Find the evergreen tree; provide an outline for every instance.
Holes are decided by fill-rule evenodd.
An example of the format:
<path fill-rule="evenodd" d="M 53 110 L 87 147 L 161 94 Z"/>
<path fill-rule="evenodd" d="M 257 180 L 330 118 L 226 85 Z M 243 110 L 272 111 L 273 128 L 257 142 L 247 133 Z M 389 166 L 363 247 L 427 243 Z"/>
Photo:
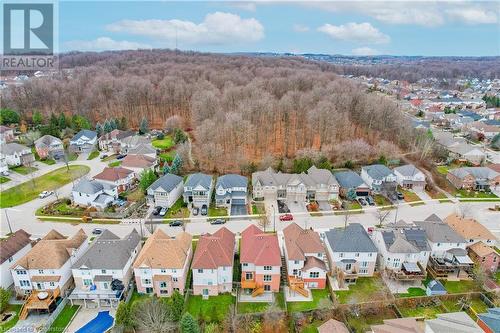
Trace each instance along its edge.
<path fill-rule="evenodd" d="M 58 120 L 58 126 L 60 130 L 61 130 L 67 127 L 67 124 L 66 117 L 64 113 L 61 113 Z"/>
<path fill-rule="evenodd" d="M 40 112 L 38 111 L 34 111 L 32 118 L 32 122 L 35 127 L 37 127 L 41 125 L 42 123 L 42 116 Z"/>
<path fill-rule="evenodd" d="M 170 168 L 170 172 L 174 174 L 179 174 L 181 170 L 182 166 L 182 160 L 179 154 L 177 152 L 173 160 Z"/>
<path fill-rule="evenodd" d="M 120 301 L 120 302 L 116 311 L 115 317 L 115 321 L 118 326 L 121 326 L 126 329 L 132 327 L 133 325 L 133 320 L 132 318 L 130 305 L 124 302 L 125 301 Z"/>
<path fill-rule="evenodd" d="M 141 123 L 140 121 L 139 134 L 142 135 L 143 135 L 149 132 L 149 126 L 148 122 L 146 118 L 142 118 Z"/>
<path fill-rule="evenodd" d="M 49 120 L 49 126 L 54 128 L 59 129 L 59 121 L 55 114 L 53 113 L 52 113 Z"/>
<path fill-rule="evenodd" d="M 98 122 L 97 122 L 95 127 L 96 133 L 97 131 L 97 136 L 100 137 L 103 133 L 103 129 L 102 125 Z"/>
<path fill-rule="evenodd" d="M 180 329 L 182 333 L 198 333 L 200 332 L 200 328 L 198 324 L 189 312 L 186 312 L 182 317 L 180 323 Z"/>
<path fill-rule="evenodd" d="M 141 173 L 141 175 L 139 185 L 141 189 L 142 189 L 145 193 L 147 189 L 155 180 L 156 182 L 157 177 L 155 173 L 151 170 L 146 170 Z"/>
<path fill-rule="evenodd" d="M 2 108 L 1 110 L 0 108 L 0 122 L 2 125 L 17 124 L 20 122 L 20 115 L 15 111 L 11 109 L 6 108 Z"/>
<path fill-rule="evenodd" d="M 182 130 L 177 128 L 174 133 L 174 140 L 175 144 L 184 143 L 186 140 L 187 142 L 187 135 Z"/>
<path fill-rule="evenodd" d="M 123 130 L 127 130 L 128 128 L 127 120 L 126 117 L 122 116 L 120 121 L 119 124 L 118 129 Z"/>
<path fill-rule="evenodd" d="M 112 125 L 111 125 L 109 120 L 106 120 L 103 127 L 104 133 L 110 133 L 112 130 Z"/>
<path fill-rule="evenodd" d="M 181 319 L 184 306 L 184 297 L 178 291 L 174 291 L 170 300 L 171 314 L 171 320 L 175 322 L 177 322 Z"/>
<path fill-rule="evenodd" d="M 165 162 L 163 168 L 163 173 L 166 174 L 171 173 L 171 168 L 165 160 Z"/>
<path fill-rule="evenodd" d="M 119 123 L 117 119 L 113 118 L 110 121 L 110 122 L 112 129 L 113 130 L 118 129 L 118 127 Z"/>

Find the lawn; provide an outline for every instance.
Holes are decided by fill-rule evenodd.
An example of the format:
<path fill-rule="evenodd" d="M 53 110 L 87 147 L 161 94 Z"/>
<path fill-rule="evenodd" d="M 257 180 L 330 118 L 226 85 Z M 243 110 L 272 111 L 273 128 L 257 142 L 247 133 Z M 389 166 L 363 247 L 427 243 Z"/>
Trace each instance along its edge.
<path fill-rule="evenodd" d="M 131 307 L 134 303 L 139 302 L 148 298 L 151 297 L 150 295 L 146 294 L 141 294 L 136 291 L 138 290 L 134 290 L 134 291 L 130 299 L 129 305 L 130 303 Z"/>
<path fill-rule="evenodd" d="M 39 209 L 36 213 L 38 215 L 62 215 L 78 217 L 83 216 L 84 208 L 80 207 L 74 207 L 67 203 L 66 200 L 62 200 L 54 204 Z"/>
<path fill-rule="evenodd" d="M 226 317 L 228 313 L 230 308 L 235 302 L 235 297 L 227 293 L 216 296 L 210 296 L 208 300 L 203 300 L 201 295 L 193 296 L 195 295 L 190 295 L 187 302 L 186 307 L 186 312 L 188 312 L 194 317 L 198 319 L 202 319 L 206 322 L 222 322 Z"/>
<path fill-rule="evenodd" d="M 226 216 L 228 215 L 227 210 L 226 208 L 222 207 L 223 208 L 213 207 L 209 207 L 208 214 L 209 217 Z"/>
<path fill-rule="evenodd" d="M 431 305 L 421 306 L 417 305 L 416 307 L 399 307 L 399 309 L 403 317 L 424 317 L 425 319 L 429 319 L 436 318 L 436 315 L 441 313 L 445 313 L 446 312 L 442 305 Z"/>
<path fill-rule="evenodd" d="M 46 159 L 39 161 L 41 162 L 48 165 L 52 165 L 56 164 L 56 161 L 53 159 Z"/>
<path fill-rule="evenodd" d="M 79 305 L 65 305 L 64 309 L 63 309 L 54 321 L 48 331 L 49 332 L 64 332 L 65 329 L 69 324 L 71 320 L 79 308 Z"/>
<path fill-rule="evenodd" d="M 166 136 L 162 139 L 157 139 L 152 141 L 153 148 L 154 147 L 158 149 L 168 149 L 174 146 L 175 143 L 174 142 L 172 137 L 170 136 Z"/>
<path fill-rule="evenodd" d="M 0 184 L 6 183 L 6 182 L 10 181 L 10 178 L 4 176 L 0 176 Z"/>
<path fill-rule="evenodd" d="M 70 165 L 69 170 L 65 167 L 59 168 L 44 175 L 18 185 L 1 192 L 0 193 L 0 208 L 12 207 L 32 200 L 38 197 L 39 193 L 44 190 L 49 190 L 57 188 L 69 183 L 73 180 L 79 178 L 88 173 L 91 169 L 87 166 L 79 165 Z"/>
<path fill-rule="evenodd" d="M 328 288 L 323 289 L 315 289 L 311 290 L 312 292 L 313 300 L 309 302 L 287 302 L 287 308 L 289 312 L 300 312 L 312 310 L 317 309 L 319 304 L 319 307 L 327 307 L 329 303 L 331 308 L 332 306 L 330 299 L 330 293 Z"/>
<path fill-rule="evenodd" d="M 22 304 L 9 304 L 4 312 L 16 312 L 16 315 L 12 319 L 5 323 L 0 325 L 0 332 L 5 332 L 9 330 L 13 327 L 15 326 L 19 319 L 18 315 L 21 309 Z"/>
<path fill-rule="evenodd" d="M 82 219 L 77 217 L 73 218 L 54 218 L 57 216 L 42 216 L 37 218 L 41 221 L 49 222 L 53 222 L 70 223 L 76 225 L 80 223 L 85 223 Z M 93 221 L 88 221 L 88 223 L 105 224 L 120 224 L 120 220 L 118 219 L 113 220 L 107 219 L 106 220 L 102 219 L 95 219 L 95 218 L 91 220 Z"/>
<path fill-rule="evenodd" d="M 117 167 L 121 165 L 122 161 L 117 160 L 117 161 L 110 162 L 108 165 L 110 167 Z"/>
<path fill-rule="evenodd" d="M 38 170 L 37 168 L 33 167 L 22 166 L 19 166 L 11 168 L 11 170 L 23 175 L 27 175 Z"/>
<path fill-rule="evenodd" d="M 455 190 L 454 194 L 456 197 L 465 198 L 499 198 L 493 193 L 479 192 L 464 190 L 466 189 Z"/>
<path fill-rule="evenodd" d="M 171 151 L 167 152 L 161 153 L 159 155 L 160 159 L 164 160 L 164 161 L 169 163 L 172 162 L 175 156 L 175 151 Z"/>
<path fill-rule="evenodd" d="M 274 303 L 261 302 L 239 302 L 237 305 L 237 309 L 239 314 L 254 313 L 260 313 L 265 312 L 268 307 L 269 306 Z M 275 300 L 274 304 L 275 303 L 280 309 L 284 310 L 284 297 L 283 293 L 279 292 L 280 293 L 274 293 Z"/>
<path fill-rule="evenodd" d="M 403 194 L 405 203 L 406 202 L 410 202 L 420 201 L 422 200 L 415 192 L 407 190 L 402 188 L 398 188 L 399 191 Z M 420 205 L 425 203 L 419 203 L 417 204 L 413 204 L 416 205 Z"/>
<path fill-rule="evenodd" d="M 136 202 L 143 198 L 144 198 L 145 195 L 143 191 L 138 187 L 136 189 L 131 192 L 123 192 L 119 195 L 122 197 L 127 198 L 127 200 Z"/>
<path fill-rule="evenodd" d="M 442 280 L 440 281 L 448 292 L 449 293 L 465 293 L 473 291 L 477 291 L 481 290 L 479 289 L 474 281 L 448 281 Z"/>
<path fill-rule="evenodd" d="M 265 206 L 262 204 L 252 204 L 252 214 L 256 215 L 257 214 L 265 214 Z"/>
<path fill-rule="evenodd" d="M 469 304 L 470 308 L 465 311 L 475 320 L 477 319 L 476 313 L 482 313 L 487 312 L 488 307 L 479 297 L 475 297 L 477 298 L 470 299 L 465 302 Z M 461 304 L 459 300 L 447 300 L 443 302 L 443 304 L 449 312 L 455 312 L 462 311 Z"/>
<path fill-rule="evenodd" d="M 426 291 L 424 289 L 416 287 L 410 287 L 409 289 L 408 287 L 407 293 L 402 293 L 394 295 L 397 297 L 413 297 L 424 296 L 426 295 Z"/>
<path fill-rule="evenodd" d="M 92 160 L 99 156 L 100 152 L 97 150 L 95 150 L 91 152 L 88 157 L 87 160 Z"/>
<path fill-rule="evenodd" d="M 336 296 L 339 302 L 345 304 L 349 304 L 369 301 L 374 300 L 381 300 L 385 299 L 386 295 L 385 290 L 386 289 L 381 279 L 377 277 L 362 277 L 358 278 L 356 284 L 349 285 L 349 290 L 343 291 L 335 291 Z"/>
<path fill-rule="evenodd" d="M 368 313 L 364 314 L 362 313 L 357 316 L 353 314 L 349 314 L 347 317 L 347 324 L 351 327 L 354 332 L 358 333 L 362 333 L 369 332 L 371 325 L 382 324 L 384 319 L 393 319 L 397 318 L 397 317 L 393 310 L 389 308 L 381 308 L 376 314 Z"/>
<path fill-rule="evenodd" d="M 375 204 L 378 206 L 389 206 L 393 204 L 385 197 L 379 194 L 375 194 L 373 198 L 374 198 Z"/>
<path fill-rule="evenodd" d="M 440 165 L 442 166 L 437 166 L 436 168 L 439 173 L 443 175 L 447 175 L 449 170 L 449 167 L 445 165 Z"/>
<path fill-rule="evenodd" d="M 171 207 L 167 212 L 167 213 L 164 218 L 186 218 L 190 216 L 189 209 L 187 208 L 187 204 L 185 204 L 182 197 L 180 197 Z"/>
<path fill-rule="evenodd" d="M 497 272 L 495 275 L 495 279 L 497 283 L 500 283 L 500 272 Z"/>

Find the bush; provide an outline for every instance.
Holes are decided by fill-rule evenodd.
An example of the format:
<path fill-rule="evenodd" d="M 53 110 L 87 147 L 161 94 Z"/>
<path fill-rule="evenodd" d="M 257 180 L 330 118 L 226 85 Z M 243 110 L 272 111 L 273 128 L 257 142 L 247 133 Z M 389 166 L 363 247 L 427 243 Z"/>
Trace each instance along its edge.
<path fill-rule="evenodd" d="M 2 313 L 7 307 L 8 306 L 11 295 L 11 292 L 1 287 L 0 288 L 0 313 Z"/>
<path fill-rule="evenodd" d="M 180 331 L 183 333 L 199 333 L 200 329 L 198 324 L 192 316 L 192 315 L 187 312 L 182 316 L 180 323 Z"/>

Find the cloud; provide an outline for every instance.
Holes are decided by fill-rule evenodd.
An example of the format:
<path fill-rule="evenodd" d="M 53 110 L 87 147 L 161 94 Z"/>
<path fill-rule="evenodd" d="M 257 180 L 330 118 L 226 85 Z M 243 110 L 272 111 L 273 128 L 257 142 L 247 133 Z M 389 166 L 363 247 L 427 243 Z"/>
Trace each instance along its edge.
<path fill-rule="evenodd" d="M 358 56 L 371 56 L 380 54 L 380 52 L 372 48 L 368 47 L 359 47 L 361 48 L 356 48 L 351 51 L 352 54 Z"/>
<path fill-rule="evenodd" d="M 388 35 L 384 34 L 367 22 L 363 23 L 356 23 L 352 22 L 344 25 L 335 26 L 330 24 L 325 24 L 317 29 L 322 32 L 330 36 L 331 38 L 339 40 L 352 41 L 361 43 L 378 44 L 388 43 L 390 41 L 390 37 Z"/>
<path fill-rule="evenodd" d="M 88 41 L 82 40 L 77 40 L 69 41 L 65 43 L 65 47 L 69 50 L 90 51 L 117 50 L 145 49 L 151 48 L 150 45 L 134 42 L 124 40 L 118 41 L 112 39 L 108 37 L 100 37 L 96 39 Z"/>
<path fill-rule="evenodd" d="M 450 9 L 446 11 L 449 16 L 455 20 L 463 22 L 467 24 L 492 24 L 497 23 L 498 19 L 497 14 L 493 11 L 488 10 L 483 8 L 475 7 L 468 7 L 464 8 L 456 8 Z"/>
<path fill-rule="evenodd" d="M 255 42 L 261 40 L 264 36 L 264 28 L 262 24 L 254 18 L 244 19 L 235 14 L 220 12 L 214 12 L 206 15 L 203 21 L 200 23 L 175 19 L 169 20 L 159 20 L 155 19 L 145 20 L 124 20 L 116 22 L 105 27 L 109 31 L 143 36 L 162 41 L 172 41 L 177 38 L 179 42 L 190 44 L 231 44 L 241 42 Z"/>
<path fill-rule="evenodd" d="M 293 26 L 293 30 L 296 32 L 306 32 L 310 30 L 311 29 L 307 26 L 300 24 L 294 24 Z"/>

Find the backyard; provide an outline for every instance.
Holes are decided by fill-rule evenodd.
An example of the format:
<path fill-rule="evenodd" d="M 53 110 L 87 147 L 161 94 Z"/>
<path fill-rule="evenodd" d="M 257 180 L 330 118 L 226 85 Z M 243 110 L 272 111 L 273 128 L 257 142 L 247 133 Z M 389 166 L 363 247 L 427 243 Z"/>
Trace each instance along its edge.
<path fill-rule="evenodd" d="M 362 277 L 358 278 L 356 283 L 349 285 L 349 290 L 343 291 L 335 291 L 336 297 L 339 302 L 345 304 L 349 304 L 372 301 L 375 300 L 380 301 L 385 299 L 387 294 L 386 288 L 382 280 L 378 277 Z"/>
<path fill-rule="evenodd" d="M 160 159 L 164 160 L 166 162 L 172 162 L 175 156 L 175 151 L 172 150 L 172 151 L 160 153 L 159 155 Z"/>
<path fill-rule="evenodd" d="M 369 332 L 371 325 L 382 324 L 384 319 L 393 319 L 397 318 L 397 316 L 393 309 L 389 307 L 384 308 L 377 308 L 376 311 L 373 311 L 361 313 L 351 313 L 347 315 L 347 324 L 351 327 L 354 332 L 358 333 L 362 333 Z"/>
<path fill-rule="evenodd" d="M 91 169 L 87 166 L 79 165 L 70 165 L 68 170 L 65 166 L 29 181 L 25 182 L 1 192 L 0 193 L 0 208 L 12 207 L 32 200 L 38 197 L 39 193 L 44 190 L 51 190 L 56 189 L 77 179 L 88 173 Z"/>
<path fill-rule="evenodd" d="M 3 324 L 0 325 L 0 332 L 5 332 L 15 326 L 18 321 L 19 320 L 18 315 L 21 309 L 22 304 L 9 304 L 3 313 L 14 312 L 15 312 L 15 316 L 11 319 Z"/>
<path fill-rule="evenodd" d="M 449 294 L 450 293 L 466 293 L 474 291 L 480 291 L 480 289 L 476 284 L 474 281 L 463 280 L 461 281 L 450 281 L 442 280 L 439 282 L 441 282 Z"/>
<path fill-rule="evenodd" d="M 446 309 L 441 305 L 439 301 L 435 303 L 424 304 L 426 303 L 418 304 L 415 306 L 399 306 L 398 308 L 401 313 L 404 317 L 423 317 L 426 319 L 430 319 L 435 318 L 437 314 L 444 313 L 446 312 Z"/>
<path fill-rule="evenodd" d="M 65 305 L 64 309 L 63 309 L 54 321 L 48 331 L 49 332 L 64 332 L 65 329 L 68 325 L 75 314 L 78 310 L 79 309 L 79 305 Z"/>
<path fill-rule="evenodd" d="M 202 319 L 206 322 L 221 322 L 225 319 L 230 308 L 235 302 L 235 297 L 230 294 L 223 294 L 216 296 L 210 296 L 208 300 L 203 300 L 201 295 L 193 296 L 195 295 L 190 295 L 187 302 L 186 307 L 186 312 L 188 312 L 194 317 L 198 319 Z"/>
<path fill-rule="evenodd" d="M 252 313 L 260 313 L 265 312 L 268 307 L 274 303 L 258 302 L 238 302 L 237 307 L 237 311 L 239 314 Z M 283 293 L 279 292 L 280 293 L 274 293 L 275 300 L 274 302 L 280 309 L 284 310 L 284 297 Z"/>
<path fill-rule="evenodd" d="M 168 210 L 165 216 L 165 218 L 186 218 L 190 216 L 189 209 L 187 208 L 187 204 L 185 204 L 182 197 L 180 197 Z"/>
<path fill-rule="evenodd" d="M 153 148 L 154 147 L 158 149 L 168 149 L 174 146 L 174 142 L 172 137 L 168 135 L 161 139 L 157 139 L 152 141 Z"/>
<path fill-rule="evenodd" d="M 424 296 L 426 295 L 426 291 L 424 289 L 416 287 L 411 287 L 407 289 L 407 293 L 403 293 L 395 294 L 396 297 L 404 298 L 405 297 L 413 297 Z"/>
<path fill-rule="evenodd" d="M 323 289 L 315 289 L 311 290 L 313 298 L 313 300 L 309 302 L 287 302 L 287 308 L 289 312 L 300 312 L 312 310 L 319 308 L 327 308 L 332 306 L 332 303 L 330 299 L 330 293 L 328 288 Z"/>

